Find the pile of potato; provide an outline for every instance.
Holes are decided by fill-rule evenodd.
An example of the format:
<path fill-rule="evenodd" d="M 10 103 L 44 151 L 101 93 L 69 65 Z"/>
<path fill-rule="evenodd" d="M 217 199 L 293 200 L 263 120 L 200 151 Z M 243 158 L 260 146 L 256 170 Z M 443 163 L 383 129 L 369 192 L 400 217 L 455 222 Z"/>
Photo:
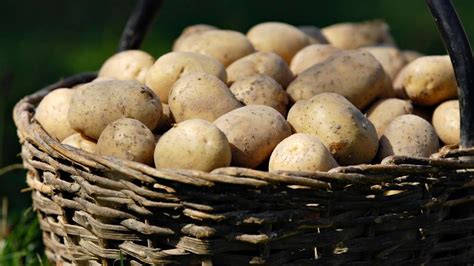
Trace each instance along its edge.
<path fill-rule="evenodd" d="M 161 168 L 195 169 L 208 172 L 220 167 L 235 166 L 272 171 L 327 171 L 337 166 L 381 162 L 386 156 L 397 155 L 428 157 L 439 150 L 440 142 L 451 145 L 459 143 L 460 123 L 457 86 L 449 56 L 425 56 L 417 52 L 401 50 L 397 48 L 386 24 L 380 20 L 359 23 L 341 23 L 320 29 L 311 26 L 297 27 L 277 22 L 261 23 L 251 28 L 246 34 L 202 24 L 187 27 L 175 42 L 172 52 L 162 55 L 157 59 L 142 50 L 129 50 L 113 55 L 102 66 L 96 80 L 70 88 L 61 88 L 49 93 L 38 106 L 34 117 L 50 135 L 65 144 L 88 152 L 130 160 Z"/>

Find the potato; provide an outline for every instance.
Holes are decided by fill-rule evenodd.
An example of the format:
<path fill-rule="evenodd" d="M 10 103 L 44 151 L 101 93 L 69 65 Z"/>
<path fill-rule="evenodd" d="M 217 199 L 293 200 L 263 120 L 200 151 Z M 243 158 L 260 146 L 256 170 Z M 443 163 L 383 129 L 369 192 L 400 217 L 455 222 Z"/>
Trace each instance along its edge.
<path fill-rule="evenodd" d="M 182 44 L 183 40 L 187 37 L 195 33 L 200 33 L 205 31 L 214 30 L 218 30 L 218 28 L 211 25 L 203 24 L 195 24 L 197 25 L 192 25 L 185 28 L 184 29 L 181 34 L 175 41 L 173 45 L 173 51 L 178 50 Z"/>
<path fill-rule="evenodd" d="M 172 115 L 170 110 L 169 105 L 163 103 L 162 105 L 162 109 L 163 111 L 162 116 L 156 128 L 155 127 L 155 131 L 162 132 L 166 131 L 171 128 L 174 123 L 174 119 Z"/>
<path fill-rule="evenodd" d="M 315 96 L 310 99 L 298 102 L 291 108 L 288 114 L 288 121 L 293 128 L 298 133 L 306 133 L 318 137 L 338 162 L 343 165 L 366 163 L 370 162 L 376 154 L 378 146 L 378 139 L 376 131 L 371 122 L 353 105 L 348 100 L 342 96 L 334 93 L 322 93 Z"/>
<path fill-rule="evenodd" d="M 376 20 L 374 21 L 370 21 L 358 23 L 341 23 L 322 28 L 322 32 L 331 45 L 343 49 L 356 49 L 362 47 L 368 46 L 387 45 L 394 46 L 394 41 L 390 34 L 388 25 L 382 21 Z"/>
<path fill-rule="evenodd" d="M 162 106 L 158 98 L 154 92 L 144 85 L 136 81 L 108 80 L 89 83 L 82 86 L 74 90 L 71 99 L 68 115 L 68 119 L 70 124 L 73 129 L 82 134 L 94 139 L 98 139 L 102 131 L 107 125 L 116 120 L 122 118 L 133 118 L 143 122 L 151 131 L 156 127 L 162 115 Z"/>
<path fill-rule="evenodd" d="M 83 150 L 91 153 L 95 153 L 97 144 L 96 144 L 95 140 L 88 138 L 87 137 L 80 134 L 81 133 L 76 133 L 64 139 L 61 143 L 67 145 L 71 146 L 75 148 Z"/>
<path fill-rule="evenodd" d="M 291 128 L 283 116 L 277 111 L 270 107 L 262 105 L 249 105 L 230 112 L 218 118 L 214 123 L 226 136 L 231 145 L 232 153 L 232 164 L 235 165 L 250 168 L 254 168 L 259 165 L 269 157 L 274 149 L 280 141 L 291 135 Z"/>
<path fill-rule="evenodd" d="M 285 91 L 274 79 L 266 75 L 258 74 L 239 80 L 231 85 L 230 90 L 239 101 L 245 105 L 265 105 L 273 108 L 285 116 L 287 111 L 286 107 L 288 103 L 288 97 Z"/>
<path fill-rule="evenodd" d="M 202 32 L 192 34 L 182 40 L 182 43 L 172 51 L 194 52 L 210 56 L 218 60 L 226 67 L 236 60 L 254 52 L 254 48 L 246 36 L 239 32 L 228 30 L 209 30 Z"/>
<path fill-rule="evenodd" d="M 345 97 L 357 107 L 361 110 L 383 92 L 384 88 L 385 73 L 380 63 L 368 52 L 359 50 L 337 53 L 322 63 L 314 65 L 303 72 L 288 86 L 287 91 L 292 101 L 307 99 L 324 92 L 332 92 L 337 93 Z"/>
<path fill-rule="evenodd" d="M 380 46 L 376 47 L 366 47 L 362 49 L 369 52 L 381 63 L 381 64 L 385 71 L 392 80 L 395 79 L 400 70 L 407 64 L 407 62 L 404 55 L 401 51 L 394 47 L 386 46 Z"/>
<path fill-rule="evenodd" d="M 398 155 L 416 157 L 428 157 L 437 151 L 439 147 L 438 137 L 434 129 L 429 122 L 415 115 L 407 114 L 408 115 L 403 115 L 396 118 L 389 124 L 380 140 L 379 157 L 381 159 L 391 155 Z"/>
<path fill-rule="evenodd" d="M 255 52 L 236 61 L 227 67 L 228 83 L 231 84 L 236 81 L 256 74 L 264 74 L 270 76 L 280 84 L 285 89 L 293 79 L 293 75 L 288 66 L 288 65 L 281 57 L 274 53 L 270 52 Z"/>
<path fill-rule="evenodd" d="M 41 101 L 36 109 L 34 117 L 51 137 L 56 138 L 60 141 L 77 132 L 70 125 L 67 114 L 70 108 L 70 102 L 73 90 L 65 88 L 59 88 L 46 95 Z"/>
<path fill-rule="evenodd" d="M 404 58 L 405 56 L 405 60 L 407 63 L 411 62 L 420 57 L 425 56 L 425 55 L 419 52 L 410 50 L 404 50 L 402 51 Z"/>
<path fill-rule="evenodd" d="M 305 33 L 309 38 L 311 44 L 326 44 L 330 43 L 328 41 L 322 33 L 320 29 L 317 27 L 309 25 L 310 26 L 299 26 L 298 29 Z"/>
<path fill-rule="evenodd" d="M 374 103 L 367 112 L 367 118 L 371 121 L 375 128 L 377 132 L 379 138 L 382 136 L 385 129 L 390 123 L 394 119 L 399 116 L 413 113 L 413 107 L 411 102 L 405 100 L 394 98 L 380 100 Z"/>
<path fill-rule="evenodd" d="M 426 56 L 418 58 L 409 64 L 404 72 L 403 86 L 409 98 L 415 103 L 422 105 L 435 105 L 449 99 L 455 98 L 457 95 L 457 85 L 452 65 L 449 56 Z"/>
<path fill-rule="evenodd" d="M 407 66 L 406 66 L 400 70 L 396 77 L 393 81 L 392 86 L 393 84 L 393 90 L 395 94 L 396 97 L 402 99 L 408 99 L 405 89 L 403 85 L 404 80 L 407 72 Z"/>
<path fill-rule="evenodd" d="M 149 70 L 146 79 L 146 85 L 158 95 L 163 103 L 168 103 L 169 92 L 174 83 L 182 76 L 195 72 L 203 72 L 215 76 L 224 82 L 227 82 L 227 74 L 225 68 L 220 62 L 213 58 L 202 54 L 187 52 L 171 52 L 160 57 Z"/>
<path fill-rule="evenodd" d="M 148 127 L 138 120 L 129 118 L 122 118 L 113 122 L 106 127 L 101 134 L 97 142 L 97 153 L 101 155 L 114 156 L 118 158 L 134 161 L 146 164 L 151 164 L 153 160 L 153 152 L 155 145 L 155 137 Z"/>
<path fill-rule="evenodd" d="M 145 52 L 140 50 L 127 50 L 118 53 L 112 56 L 108 59 L 104 63 L 98 73 L 98 77 L 114 78 L 120 80 L 135 80 L 141 83 L 145 83 L 145 78 L 148 70 L 153 64 L 156 60 L 152 56 Z"/>
<path fill-rule="evenodd" d="M 225 84 L 220 80 L 214 76 L 200 72 L 195 72 L 182 77 L 174 85 L 171 89 L 169 97 L 169 107 L 176 122 L 181 122 L 185 120 L 197 118 L 203 119 L 212 122 L 222 115 L 242 106 L 242 105 L 234 96 Z"/>
<path fill-rule="evenodd" d="M 300 50 L 311 43 L 309 37 L 304 32 L 293 26 L 285 23 L 275 22 L 266 22 L 258 24 L 251 28 L 247 34 L 248 38 L 255 48 L 256 50 L 274 52 L 280 56 L 289 64 L 294 55 Z"/>
<path fill-rule="evenodd" d="M 443 103 L 438 106 L 435 110 L 433 116 L 432 122 L 435 130 L 437 134 L 444 143 L 449 145 L 460 144 L 460 116 L 459 101 L 455 100 L 451 100 Z"/>
<path fill-rule="evenodd" d="M 208 121 L 200 119 L 190 119 L 178 124 L 163 135 L 159 140 L 156 146 L 154 153 L 155 166 L 158 168 L 168 168 L 191 169 L 209 172 L 216 168 L 229 166 L 231 161 L 231 149 L 226 137 L 218 128 Z"/>
<path fill-rule="evenodd" d="M 339 165 L 337 163 L 328 150 L 318 138 L 314 136 L 302 133 L 297 133 L 285 139 L 277 145 L 271 155 L 269 163 L 269 172 L 278 171 L 301 171 L 305 172 L 322 171 L 327 171 Z"/>
<path fill-rule="evenodd" d="M 313 65 L 318 64 L 324 61 L 336 53 L 342 51 L 342 50 L 333 46 L 325 44 L 313 44 L 308 46 L 307 46 L 298 52 L 293 58 L 290 64 L 290 68 L 292 72 L 296 75 L 298 75 Z"/>
<path fill-rule="evenodd" d="M 378 98 L 382 99 L 389 98 L 393 98 L 397 96 L 393 87 L 392 80 L 386 72 L 385 71 L 384 85 L 382 90 Z"/>

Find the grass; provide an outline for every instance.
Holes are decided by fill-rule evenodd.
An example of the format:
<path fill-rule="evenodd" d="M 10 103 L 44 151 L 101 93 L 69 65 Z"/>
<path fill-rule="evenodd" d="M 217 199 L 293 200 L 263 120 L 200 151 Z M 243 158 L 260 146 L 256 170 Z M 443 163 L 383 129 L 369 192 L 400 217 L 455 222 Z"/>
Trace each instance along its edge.
<path fill-rule="evenodd" d="M 2 205 L 0 221 L 0 265 L 9 266 L 50 265 L 49 264 L 44 253 L 44 247 L 41 240 L 41 232 L 39 228 L 38 220 L 34 211 L 30 208 L 25 210 L 18 218 L 14 219 L 14 226 L 10 232 L 7 225 L 8 214 L 8 202 L 5 197 L 2 201 Z"/>

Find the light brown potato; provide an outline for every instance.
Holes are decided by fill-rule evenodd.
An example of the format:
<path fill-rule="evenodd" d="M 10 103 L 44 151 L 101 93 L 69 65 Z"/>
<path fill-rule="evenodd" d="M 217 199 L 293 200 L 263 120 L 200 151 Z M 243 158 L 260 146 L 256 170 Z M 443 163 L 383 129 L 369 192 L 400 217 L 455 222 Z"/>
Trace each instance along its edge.
<path fill-rule="evenodd" d="M 277 54 L 270 52 L 255 52 L 236 61 L 227 67 L 228 83 L 231 84 L 236 81 L 257 74 L 264 74 L 270 76 L 280 84 L 285 89 L 293 79 L 293 75 L 289 68 L 288 64 L 279 56 Z"/>
<path fill-rule="evenodd" d="M 318 94 L 326 92 L 333 92 L 341 95 L 345 97 L 357 107 L 362 110 L 365 107 L 384 91 L 385 73 L 380 63 L 368 52 L 359 50 L 337 53 L 322 63 L 314 65 L 303 72 L 288 86 L 287 91 L 292 101 L 296 101 L 310 98 Z"/>
<path fill-rule="evenodd" d="M 226 136 L 231 145 L 232 153 L 232 164 L 238 166 L 250 168 L 255 168 L 268 158 L 271 154 L 273 150 L 280 141 L 291 135 L 291 128 L 283 116 L 277 111 L 270 107 L 262 105 L 249 105 L 230 112 L 217 119 L 214 123 Z"/>
<path fill-rule="evenodd" d="M 171 128 L 172 126 L 175 122 L 170 110 L 169 105 L 163 103 L 162 105 L 162 109 L 163 111 L 162 116 L 156 128 L 155 129 L 156 132 L 164 132 Z"/>
<path fill-rule="evenodd" d="M 226 137 L 218 128 L 208 121 L 200 119 L 191 119 L 178 124 L 163 135 L 159 140 L 156 146 L 154 153 L 155 167 L 160 168 L 188 169 L 199 170 L 209 172 L 216 168 L 229 166 L 231 162 L 231 149 Z"/>
<path fill-rule="evenodd" d="M 375 128 L 377 132 L 379 138 L 382 136 L 385 129 L 396 117 L 407 114 L 411 114 L 413 111 L 413 107 L 411 102 L 405 100 L 394 98 L 380 100 L 371 105 L 367 113 L 367 118 L 371 121 Z"/>
<path fill-rule="evenodd" d="M 173 51 L 179 50 L 182 43 L 185 38 L 195 33 L 200 33 L 205 31 L 214 30 L 218 30 L 218 28 L 214 26 L 205 24 L 195 24 L 197 25 L 192 25 L 185 28 L 183 30 L 181 34 L 175 41 L 173 45 Z"/>
<path fill-rule="evenodd" d="M 392 80 L 385 72 L 384 84 L 383 89 L 380 94 L 378 98 L 383 99 L 388 98 L 392 98 L 396 97 L 396 94 L 394 89 L 393 87 Z"/>
<path fill-rule="evenodd" d="M 153 64 L 156 60 L 151 55 L 143 51 L 139 50 L 126 50 L 128 51 L 123 51 L 116 54 L 107 59 L 99 71 L 98 77 L 112 78 L 120 80 L 135 80 L 141 83 L 145 83 L 145 78 L 148 70 Z"/>
<path fill-rule="evenodd" d="M 155 137 L 148 127 L 141 122 L 135 119 L 127 118 L 122 118 L 113 122 L 106 127 L 101 134 L 97 142 L 97 153 L 101 155 L 113 156 L 119 158 L 138 162 L 146 164 L 151 164 L 153 160 L 153 153 L 155 145 Z"/>
<path fill-rule="evenodd" d="M 396 77 L 393 81 L 392 86 L 393 84 L 393 90 L 395 94 L 396 97 L 402 99 L 408 99 L 408 97 L 407 95 L 403 84 L 406 74 L 409 70 L 407 71 L 407 65 L 399 71 L 399 72 Z"/>
<path fill-rule="evenodd" d="M 342 96 L 334 93 L 322 93 L 315 96 L 310 99 L 298 102 L 291 108 L 288 114 L 288 121 L 293 128 L 298 133 L 306 133 L 318 137 L 321 141 L 329 150 L 335 159 L 342 165 L 366 163 L 370 162 L 375 156 L 378 148 L 378 139 L 376 131 L 371 122 L 353 105 L 348 100 Z"/>
<path fill-rule="evenodd" d="M 151 131 L 155 128 L 160 120 L 162 115 L 162 106 L 159 99 L 154 92 L 144 85 L 136 81 L 108 80 L 89 83 L 75 89 L 72 95 L 68 115 L 68 119 L 71 126 L 76 131 L 94 139 L 98 139 L 102 131 L 108 125 L 114 121 L 121 118 L 133 118 L 143 122 Z"/>
<path fill-rule="evenodd" d="M 231 85 L 230 90 L 239 101 L 245 105 L 264 105 L 272 107 L 284 116 L 286 116 L 288 100 L 288 95 L 276 81 L 267 75 L 258 75 L 258 74 L 239 80 Z"/>
<path fill-rule="evenodd" d="M 324 145 L 317 137 L 302 133 L 297 133 L 285 139 L 278 144 L 270 156 L 269 167 L 269 172 L 280 171 L 301 171 L 305 172 L 322 171 L 327 171 L 338 166 L 338 164 Z"/>
<path fill-rule="evenodd" d="M 336 53 L 342 51 L 342 50 L 331 45 L 325 44 L 313 44 L 308 46 L 307 46 L 298 52 L 293 58 L 290 64 L 290 68 L 292 72 L 296 75 L 298 75 L 313 65 L 318 64 L 324 61 Z"/>
<path fill-rule="evenodd" d="M 407 64 L 404 54 L 398 49 L 394 47 L 386 46 L 377 46 L 375 47 L 366 47 L 362 49 L 369 52 L 381 63 L 381 64 L 385 71 L 392 80 L 395 79 L 400 70 Z"/>
<path fill-rule="evenodd" d="M 392 37 L 389 32 L 389 27 L 384 21 L 374 20 L 376 21 L 371 21 L 356 23 L 341 23 L 322 28 L 322 33 L 333 46 L 343 49 L 355 49 L 366 46 L 389 45 L 393 46 L 395 45 Z"/>
<path fill-rule="evenodd" d="M 223 82 L 214 76 L 200 72 L 195 72 L 182 77 L 174 85 L 171 89 L 169 99 L 169 107 L 176 122 L 181 122 L 185 120 L 197 118 L 203 119 L 212 122 L 222 115 L 242 106 L 229 89 Z"/>
<path fill-rule="evenodd" d="M 251 28 L 247 34 L 248 38 L 255 48 L 256 50 L 274 52 L 280 56 L 289 64 L 294 55 L 300 50 L 311 43 L 309 37 L 304 32 L 293 26 L 285 23 L 277 22 L 266 22 L 258 24 Z"/>
<path fill-rule="evenodd" d="M 309 38 L 311 44 L 326 44 L 330 43 L 328 41 L 322 33 L 320 29 L 317 27 L 309 25 L 305 26 L 299 26 L 298 29 L 305 33 Z"/>
<path fill-rule="evenodd" d="M 215 76 L 224 82 L 227 82 L 227 75 L 226 70 L 222 64 L 214 58 L 202 54 L 187 52 L 171 52 L 160 57 L 149 70 L 146 77 L 146 85 L 158 95 L 163 103 L 168 103 L 169 92 L 174 83 L 182 76 L 195 72 L 203 72 Z"/>
<path fill-rule="evenodd" d="M 411 62 L 420 57 L 425 56 L 425 55 L 419 52 L 410 50 L 403 50 L 402 52 L 404 56 L 407 63 Z"/>
<path fill-rule="evenodd" d="M 41 125 L 49 135 L 61 141 L 76 132 L 71 126 L 67 116 L 70 106 L 70 102 L 73 90 L 65 88 L 61 88 L 53 91 L 46 95 L 41 101 L 36 109 L 34 117 Z"/>
<path fill-rule="evenodd" d="M 95 153 L 97 144 L 96 144 L 95 140 L 88 138 L 87 137 L 80 134 L 81 133 L 76 133 L 64 139 L 61 143 L 67 145 L 71 146 L 75 148 L 83 150 L 91 153 Z"/>
<path fill-rule="evenodd" d="M 385 130 L 383 135 L 380 140 L 379 157 L 381 159 L 391 155 L 397 155 L 417 157 L 428 157 L 432 154 L 438 151 L 439 145 L 438 137 L 434 129 L 429 122 L 415 115 L 408 114 L 400 116 L 394 119 Z"/>
<path fill-rule="evenodd" d="M 432 123 L 434 127 L 437 134 L 444 143 L 448 145 L 460 144 L 460 116 L 459 101 L 455 100 L 451 100 L 443 103 L 438 106 L 434 111 L 433 116 Z"/>
<path fill-rule="evenodd" d="M 172 51 L 193 52 L 203 54 L 214 58 L 221 62 L 226 67 L 238 59 L 254 52 L 254 48 L 246 36 L 239 32 L 228 30 L 209 30 L 203 32 L 192 34 L 182 40 L 181 44 Z"/>
<path fill-rule="evenodd" d="M 449 99 L 454 99 L 457 95 L 457 85 L 452 65 L 449 56 L 426 56 L 418 58 L 409 64 L 404 71 L 403 86 L 409 98 L 415 103 L 422 105 L 435 105 Z"/>

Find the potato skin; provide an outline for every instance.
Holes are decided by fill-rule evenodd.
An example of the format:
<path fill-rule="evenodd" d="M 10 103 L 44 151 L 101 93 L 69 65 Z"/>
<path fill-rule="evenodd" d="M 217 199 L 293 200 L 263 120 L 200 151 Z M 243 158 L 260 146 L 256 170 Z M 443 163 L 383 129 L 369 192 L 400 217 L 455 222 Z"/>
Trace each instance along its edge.
<path fill-rule="evenodd" d="M 167 103 L 170 90 L 174 83 L 182 76 L 195 72 L 203 72 L 215 76 L 224 82 L 227 82 L 227 75 L 226 70 L 222 64 L 214 58 L 202 54 L 187 52 L 171 52 L 160 57 L 149 70 L 146 76 L 146 85 L 158 95 L 163 103 Z"/>
<path fill-rule="evenodd" d="M 238 59 L 254 52 L 254 48 L 246 36 L 239 32 L 228 30 L 210 30 L 192 34 L 183 39 L 181 43 L 174 51 L 193 52 L 207 55 L 216 59 L 222 63 L 226 67 Z"/>
<path fill-rule="evenodd" d="M 228 79 L 228 83 L 231 84 L 236 81 L 257 74 L 264 74 L 269 76 L 276 80 L 285 89 L 293 79 L 293 75 L 289 68 L 288 64 L 277 54 L 270 52 L 255 52 L 236 61 L 227 67 Z"/>
<path fill-rule="evenodd" d="M 175 83 L 170 92 L 169 105 L 171 112 L 176 122 L 181 122 L 185 120 L 198 118 L 212 122 L 219 117 L 224 114 L 242 106 L 242 105 L 235 97 L 224 83 L 214 76 L 200 72 L 195 72 L 182 77 Z"/>
<path fill-rule="evenodd" d="M 449 145 L 460 144 L 460 118 L 459 101 L 455 100 L 451 100 L 443 103 L 438 106 L 434 111 L 433 116 L 432 123 L 436 132 L 439 137 L 445 144 Z"/>
<path fill-rule="evenodd" d="M 208 121 L 200 119 L 191 119 L 179 123 L 163 135 L 159 140 L 156 146 L 154 153 L 155 166 L 158 168 L 174 168 L 199 170 L 209 172 L 216 168 L 229 166 L 231 162 L 231 149 L 226 137 L 218 128 Z"/>
<path fill-rule="evenodd" d="M 408 114 L 400 116 L 394 119 L 385 130 L 383 135 L 380 140 L 379 157 L 381 159 L 391 155 L 397 155 L 417 157 L 428 157 L 437 151 L 439 147 L 438 137 L 433 127 L 425 120 L 415 115 Z"/>
<path fill-rule="evenodd" d="M 280 56 L 289 64 L 294 55 L 300 50 L 311 43 L 309 37 L 304 32 L 293 26 L 285 23 L 277 22 L 266 22 L 258 24 L 251 28 L 247 34 L 248 38 L 255 48 L 256 50 L 274 52 Z"/>
<path fill-rule="evenodd" d="M 327 148 L 340 165 L 345 165 L 367 163 L 371 161 L 375 156 L 378 148 L 378 139 L 376 131 L 371 122 L 353 105 L 348 100 L 342 96 L 334 93 L 322 93 L 315 96 L 310 99 L 298 102 L 290 109 L 287 119 L 290 124 L 297 133 L 306 133 L 318 137 Z"/>
<path fill-rule="evenodd" d="M 36 109 L 34 117 L 41 125 L 49 135 L 61 141 L 76 132 L 71 126 L 67 116 L 70 106 L 70 102 L 73 92 L 73 90 L 65 88 L 60 88 L 51 92 L 44 97 Z"/>
<path fill-rule="evenodd" d="M 359 50 L 341 52 L 334 55 L 320 64 L 314 65 L 303 72 L 288 86 L 287 92 L 294 103 L 299 100 L 308 99 L 318 94 L 326 92 L 331 92 L 339 94 L 345 97 L 358 108 L 362 109 L 382 93 L 384 89 L 385 73 L 380 63 L 368 52 Z"/>
<path fill-rule="evenodd" d="M 97 144 L 96 144 L 95 140 L 88 138 L 84 136 L 79 133 L 76 133 L 64 139 L 61 143 L 67 145 L 71 146 L 75 148 L 83 150 L 91 153 L 95 153 L 96 151 Z"/>
<path fill-rule="evenodd" d="M 403 53 L 398 49 L 394 47 L 386 46 L 376 46 L 374 47 L 367 47 L 363 48 L 363 50 L 370 52 L 381 64 L 385 71 L 388 76 L 393 80 L 394 80 L 399 72 L 407 63 L 406 59 Z"/>
<path fill-rule="evenodd" d="M 379 138 L 382 136 L 385 129 L 390 123 L 394 119 L 399 116 L 413 113 L 413 106 L 410 101 L 394 98 L 390 98 L 386 99 L 382 99 L 372 104 L 367 112 L 367 117 L 372 123 L 375 127 L 377 134 Z"/>
<path fill-rule="evenodd" d="M 151 131 L 141 122 L 135 119 L 127 118 L 122 118 L 113 122 L 106 127 L 101 134 L 97 142 L 97 153 L 101 155 L 113 156 L 118 158 L 135 161 L 146 164 L 151 164 L 153 160 L 153 152 L 155 145 L 155 137 Z"/>
<path fill-rule="evenodd" d="M 274 150 L 271 155 L 269 163 L 269 172 L 280 171 L 301 171 L 305 172 L 322 171 L 327 171 L 338 166 L 338 164 L 324 145 L 317 137 L 307 134 L 299 133 L 290 136 L 279 143 Z"/>
<path fill-rule="evenodd" d="M 246 105 L 265 105 L 273 108 L 285 116 L 287 112 L 288 96 L 281 86 L 272 78 L 266 75 L 253 75 L 233 83 L 230 90 L 239 101 Z"/>
<path fill-rule="evenodd" d="M 314 44 L 307 46 L 299 51 L 293 58 L 290 64 L 290 68 L 292 72 L 296 75 L 298 75 L 310 67 L 316 64 L 320 63 L 324 61 L 336 53 L 342 51 L 342 50 L 333 46 L 326 44 Z"/>
<path fill-rule="evenodd" d="M 389 32 L 389 27 L 385 22 L 377 20 L 369 21 L 357 23 L 340 23 L 328 26 L 329 27 L 322 28 L 322 33 L 333 46 L 343 49 L 356 49 L 362 47 L 368 46 L 387 45 L 394 46 L 394 42 Z"/>
<path fill-rule="evenodd" d="M 192 25 L 185 28 L 183 30 L 181 34 L 175 41 L 173 45 L 173 51 L 179 50 L 182 43 L 185 38 L 193 34 L 211 30 L 218 30 L 218 28 L 214 26 L 205 24 L 195 24 L 197 25 Z"/>
<path fill-rule="evenodd" d="M 142 122 L 151 130 L 156 127 L 162 115 L 162 106 L 158 98 L 153 91 L 144 85 L 136 81 L 106 80 L 86 84 L 74 90 L 71 100 L 70 107 L 68 114 L 68 119 L 73 129 L 93 139 L 98 139 L 102 131 L 110 123 L 118 119 L 127 117 L 136 119 Z"/>
<path fill-rule="evenodd" d="M 411 50 L 403 50 L 402 52 L 404 56 L 407 63 L 409 63 L 420 57 L 425 56 L 425 55 L 419 52 Z"/>
<path fill-rule="evenodd" d="M 250 168 L 254 168 L 261 164 L 264 160 L 268 159 L 274 149 L 280 141 L 291 135 L 291 128 L 283 116 L 277 111 L 270 107 L 262 105 L 248 105 L 230 112 L 218 118 L 214 123 L 226 136 L 231 145 L 232 153 L 232 164 L 238 166 Z"/>
<path fill-rule="evenodd" d="M 135 80 L 141 83 L 145 83 L 145 79 L 148 69 L 152 66 L 155 61 L 154 57 L 147 53 L 143 51 L 139 50 L 127 50 L 115 54 L 105 61 L 98 73 L 98 77 L 114 78 L 120 80 Z"/>
<path fill-rule="evenodd" d="M 428 106 L 435 105 L 449 99 L 454 99 L 457 95 L 457 85 L 452 65 L 449 56 L 426 56 L 418 58 L 409 64 L 404 71 L 403 86 L 409 98 L 415 103 Z"/>

